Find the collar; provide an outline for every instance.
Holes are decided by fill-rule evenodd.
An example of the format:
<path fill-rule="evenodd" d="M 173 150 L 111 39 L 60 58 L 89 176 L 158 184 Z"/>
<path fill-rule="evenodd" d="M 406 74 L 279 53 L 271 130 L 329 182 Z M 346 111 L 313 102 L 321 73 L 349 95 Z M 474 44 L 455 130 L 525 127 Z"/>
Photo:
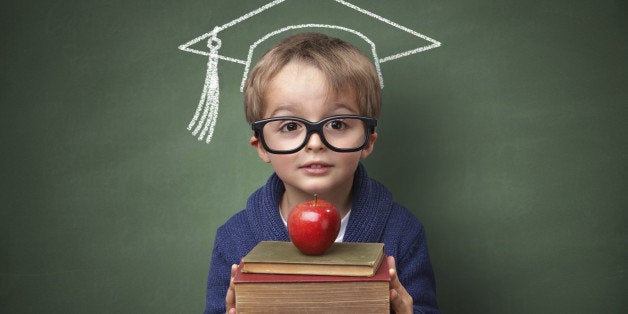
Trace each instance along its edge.
<path fill-rule="evenodd" d="M 350 217 L 347 225 L 344 242 L 380 242 L 384 227 L 392 209 L 393 202 L 391 193 L 382 185 L 368 176 L 365 167 L 360 163 L 357 168 L 354 177 L 353 192 L 353 203 Z M 287 229 L 280 214 L 278 204 L 285 190 L 284 184 L 274 172 L 268 180 L 266 184 L 251 195 L 247 202 L 247 219 L 250 226 L 255 226 L 254 230 L 257 242 L 266 240 L 285 241 L 290 241 Z"/>

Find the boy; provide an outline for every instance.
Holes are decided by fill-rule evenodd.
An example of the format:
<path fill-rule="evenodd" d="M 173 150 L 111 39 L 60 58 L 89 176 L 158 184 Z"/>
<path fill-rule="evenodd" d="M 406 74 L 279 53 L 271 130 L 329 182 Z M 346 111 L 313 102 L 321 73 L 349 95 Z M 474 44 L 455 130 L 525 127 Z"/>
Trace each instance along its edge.
<path fill-rule="evenodd" d="M 422 225 L 407 209 L 392 201 L 392 196 L 382 185 L 368 177 L 360 161 L 370 155 L 377 137 L 375 126 L 381 107 L 381 90 L 376 70 L 368 58 L 346 42 L 320 34 L 307 33 L 288 37 L 262 56 L 249 75 L 244 90 L 245 114 L 255 133 L 250 142 L 264 162 L 271 163 L 275 172 L 265 185 L 251 195 L 244 210 L 236 214 L 217 230 L 208 280 L 205 313 L 235 313 L 235 298 L 232 280 L 236 264 L 259 242 L 265 240 L 289 241 L 286 225 L 288 214 L 296 204 L 312 200 L 314 193 L 335 205 L 342 217 L 341 230 L 336 241 L 359 242 L 383 242 L 389 259 L 391 279 L 391 309 L 398 313 L 438 313 L 435 295 L 435 283 Z"/>

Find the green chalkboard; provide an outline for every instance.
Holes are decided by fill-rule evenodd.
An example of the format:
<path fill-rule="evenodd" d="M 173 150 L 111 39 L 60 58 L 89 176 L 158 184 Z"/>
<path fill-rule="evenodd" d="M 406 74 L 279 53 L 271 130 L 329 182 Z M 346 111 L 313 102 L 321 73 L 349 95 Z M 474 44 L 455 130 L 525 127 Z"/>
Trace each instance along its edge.
<path fill-rule="evenodd" d="M 628 5 L 623 1 L 382 1 L 352 0 L 352 4 L 438 41 L 442 45 L 380 65 L 385 88 L 375 153 L 365 161 L 369 174 L 385 184 L 425 225 L 437 279 L 438 299 L 443 313 L 627 313 L 628 216 Z M 270 2 L 266 1 L 45 1 L 13 0 L 0 3 L 0 92 L 2 131 L 2 163 L 0 231 L 0 313 L 200 313 L 204 306 L 206 279 L 215 231 L 227 218 L 243 208 L 247 197 L 273 172 L 248 145 L 251 132 L 244 119 L 240 83 L 245 65 L 221 59 L 218 63 L 220 106 L 210 144 L 200 141 L 187 129 L 200 100 L 207 75 L 208 57 L 180 50 L 179 46 Z M 337 2 L 288 0 L 223 33 L 221 55 L 246 59 L 250 44 L 270 30 L 296 23 L 321 23 L 310 15 L 367 32 L 383 57 L 413 47 L 430 44 L 429 40 L 412 42 L 407 33 L 369 32 L 378 22 L 361 13 L 347 15 Z M 370 45 L 358 35 L 337 29 L 326 30 L 355 42 L 369 53 Z M 258 57 L 273 41 L 261 43 L 251 57 Z"/>

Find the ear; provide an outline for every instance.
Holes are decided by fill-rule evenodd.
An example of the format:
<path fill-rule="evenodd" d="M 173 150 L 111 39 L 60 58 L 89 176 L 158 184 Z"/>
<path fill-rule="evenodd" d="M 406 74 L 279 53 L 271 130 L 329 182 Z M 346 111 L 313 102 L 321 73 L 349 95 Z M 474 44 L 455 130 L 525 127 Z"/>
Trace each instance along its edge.
<path fill-rule="evenodd" d="M 252 136 L 250 140 L 250 145 L 256 149 L 259 157 L 266 163 L 270 163 L 270 157 L 269 159 L 268 153 L 264 148 L 259 138 L 255 136 Z"/>
<path fill-rule="evenodd" d="M 372 134 L 371 134 L 367 145 L 361 152 L 360 159 L 362 160 L 366 158 L 372 153 L 374 148 L 374 144 L 377 139 L 378 136 L 376 132 Z"/>

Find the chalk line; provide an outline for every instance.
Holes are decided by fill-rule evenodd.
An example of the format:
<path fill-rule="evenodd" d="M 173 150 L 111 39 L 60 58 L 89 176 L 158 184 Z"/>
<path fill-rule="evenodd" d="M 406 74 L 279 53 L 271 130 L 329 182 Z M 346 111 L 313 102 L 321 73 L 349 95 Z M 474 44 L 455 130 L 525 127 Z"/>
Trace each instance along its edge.
<path fill-rule="evenodd" d="M 379 64 L 380 62 L 377 56 L 376 45 L 367 37 L 361 33 L 355 30 L 340 26 L 324 24 L 302 24 L 298 25 L 293 25 L 285 27 L 269 33 L 257 40 L 250 46 L 243 76 L 240 87 L 241 93 L 246 82 L 246 81 L 252 60 L 253 51 L 258 45 L 269 38 L 281 33 L 291 30 L 305 28 L 326 28 L 342 30 L 352 33 L 360 37 L 370 45 L 373 56 L 373 62 L 376 68 L 381 87 L 383 88 L 384 84 Z"/>

